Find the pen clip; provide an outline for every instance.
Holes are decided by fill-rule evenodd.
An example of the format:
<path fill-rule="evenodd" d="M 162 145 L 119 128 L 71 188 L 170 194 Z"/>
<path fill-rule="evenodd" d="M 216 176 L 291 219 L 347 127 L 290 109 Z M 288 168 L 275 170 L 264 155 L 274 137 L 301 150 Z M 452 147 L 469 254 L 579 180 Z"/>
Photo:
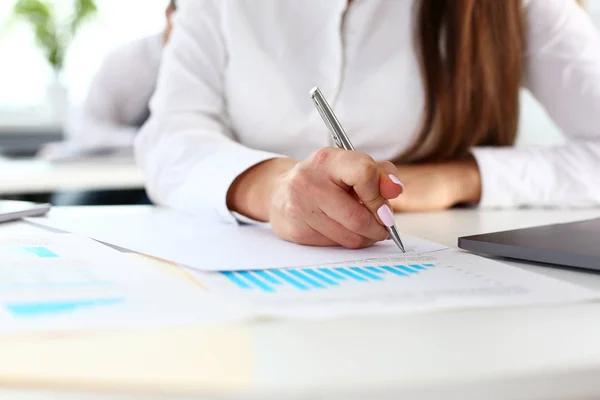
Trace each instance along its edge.
<path fill-rule="evenodd" d="M 354 147 L 345 133 L 344 130 L 327 101 L 318 87 L 315 87 L 311 90 L 310 95 L 318 111 L 330 133 L 333 140 L 338 147 L 347 150 L 354 150 Z"/>
<path fill-rule="evenodd" d="M 344 147 L 343 143 L 339 137 L 335 132 L 335 130 L 327 116 L 324 111 L 322 107 L 318 106 L 317 109 L 328 129 L 332 138 L 337 146 L 337 147 L 341 148 L 345 148 Z"/>

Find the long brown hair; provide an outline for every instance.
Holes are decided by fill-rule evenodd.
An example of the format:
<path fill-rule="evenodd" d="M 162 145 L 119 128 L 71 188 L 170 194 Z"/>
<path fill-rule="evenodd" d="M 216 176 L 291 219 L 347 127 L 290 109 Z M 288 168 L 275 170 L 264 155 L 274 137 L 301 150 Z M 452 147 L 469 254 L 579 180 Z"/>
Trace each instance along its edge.
<path fill-rule="evenodd" d="M 519 113 L 519 91 L 522 79 L 524 43 L 524 22 L 522 0 L 418 0 L 415 8 L 417 49 L 419 55 L 425 92 L 425 110 L 422 130 L 417 140 L 407 151 L 404 157 L 409 159 L 411 154 L 422 154 L 416 161 L 442 161 L 460 158 L 468 155 L 470 148 L 477 145 L 496 146 L 512 145 L 516 137 Z"/>

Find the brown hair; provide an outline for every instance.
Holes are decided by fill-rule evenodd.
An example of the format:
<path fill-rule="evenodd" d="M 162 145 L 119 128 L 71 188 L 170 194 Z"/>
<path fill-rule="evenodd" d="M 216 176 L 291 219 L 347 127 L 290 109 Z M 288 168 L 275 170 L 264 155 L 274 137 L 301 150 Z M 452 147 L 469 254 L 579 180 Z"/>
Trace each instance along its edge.
<path fill-rule="evenodd" d="M 519 91 L 522 79 L 524 40 L 524 23 L 522 0 L 419 0 L 416 4 L 416 35 L 425 92 L 425 111 L 422 129 L 415 143 L 408 149 L 403 158 L 413 161 L 441 161 L 466 157 L 471 147 L 478 145 L 495 146 L 512 146 L 516 137 L 519 113 Z M 416 160 L 411 154 L 420 154 Z"/>

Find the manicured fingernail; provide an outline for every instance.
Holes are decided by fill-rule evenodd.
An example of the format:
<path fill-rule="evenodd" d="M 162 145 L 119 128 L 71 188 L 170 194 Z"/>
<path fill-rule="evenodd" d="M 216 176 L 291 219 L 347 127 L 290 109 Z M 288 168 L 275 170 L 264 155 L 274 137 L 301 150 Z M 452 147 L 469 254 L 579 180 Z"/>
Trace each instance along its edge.
<path fill-rule="evenodd" d="M 402 187 L 403 192 L 405 188 L 405 186 L 404 185 L 396 175 L 390 174 L 389 173 L 389 177 L 392 182 Z"/>
<path fill-rule="evenodd" d="M 384 224 L 385 226 L 390 227 L 394 226 L 395 225 L 394 216 L 392 211 L 390 207 L 386 204 L 385 204 L 379 208 L 377 212 L 378 215 L 381 220 Z"/>

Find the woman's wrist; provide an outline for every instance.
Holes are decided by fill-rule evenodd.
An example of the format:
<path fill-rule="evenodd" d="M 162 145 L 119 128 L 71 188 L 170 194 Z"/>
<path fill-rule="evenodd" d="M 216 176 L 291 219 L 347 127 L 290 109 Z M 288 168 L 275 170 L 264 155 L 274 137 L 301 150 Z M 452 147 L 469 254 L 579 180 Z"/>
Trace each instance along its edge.
<path fill-rule="evenodd" d="M 477 163 L 473 157 L 468 158 L 463 160 L 450 162 L 447 167 L 447 169 L 449 176 L 448 181 L 451 182 L 452 190 L 454 194 L 455 204 L 468 203 L 475 204 L 480 203 L 482 186 L 481 183 L 481 177 Z"/>
<path fill-rule="evenodd" d="M 230 210 L 241 214 L 252 219 L 259 221 L 269 221 L 269 216 L 270 200 L 277 181 L 284 174 L 288 172 L 296 165 L 297 161 L 287 158 L 274 158 L 258 164 L 250 168 L 236 178 L 230 187 L 227 196 L 227 205 Z"/>

